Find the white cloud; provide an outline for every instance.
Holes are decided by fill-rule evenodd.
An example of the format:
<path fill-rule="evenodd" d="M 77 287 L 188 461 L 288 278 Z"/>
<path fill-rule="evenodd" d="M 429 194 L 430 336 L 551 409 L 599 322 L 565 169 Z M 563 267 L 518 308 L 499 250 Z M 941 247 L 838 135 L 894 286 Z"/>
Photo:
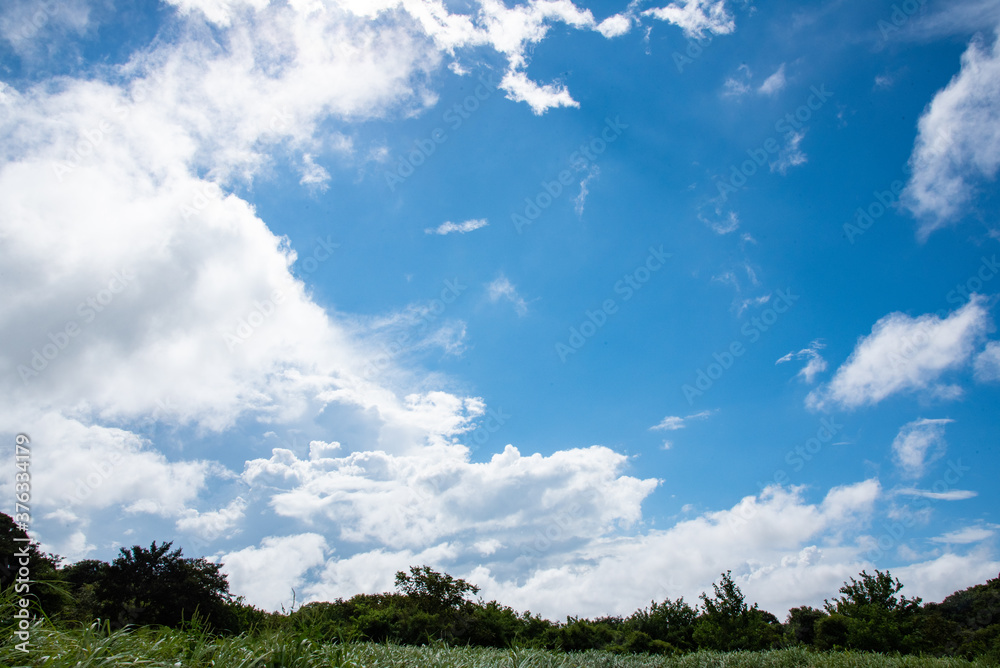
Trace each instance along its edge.
<path fill-rule="evenodd" d="M 903 426 L 892 443 L 892 449 L 895 461 L 907 478 L 918 478 L 923 476 L 928 465 L 939 459 L 945 454 L 947 447 L 944 437 L 945 426 L 953 421 L 949 419 L 919 419 Z"/>
<path fill-rule="evenodd" d="M 215 511 L 199 512 L 194 509 L 187 509 L 177 521 L 176 526 L 178 531 L 194 534 L 204 541 L 210 541 L 222 536 L 229 537 L 245 516 L 247 502 L 241 497 L 237 497 L 225 507 Z"/>
<path fill-rule="evenodd" d="M 960 367 L 968 362 L 978 341 L 985 332 L 990 320 L 982 297 L 974 296 L 969 303 L 944 318 L 931 314 L 914 318 L 901 313 L 892 313 L 879 320 L 873 327 L 871 334 L 860 339 L 850 357 L 837 371 L 832 381 L 825 387 L 810 393 L 809 404 L 817 407 L 829 402 L 852 409 L 867 404 L 876 404 L 891 395 L 904 392 L 944 390 L 938 394 L 943 397 L 954 396 L 954 389 L 937 382 L 946 371 Z"/>
<path fill-rule="evenodd" d="M 738 73 L 736 76 L 728 78 L 724 84 L 723 95 L 737 97 L 744 95 L 750 91 L 752 75 L 750 68 L 745 64 L 741 64 L 737 69 Z"/>
<path fill-rule="evenodd" d="M 320 309 L 291 270 L 299 256 L 286 239 L 273 235 L 248 202 L 226 191 L 235 182 L 257 178 L 287 149 L 290 164 L 302 166 L 304 183 L 321 185 L 329 175 L 316 162 L 316 146 L 350 154 L 350 140 L 341 134 L 324 135 L 325 121 L 349 122 L 417 111 L 434 102 L 425 81 L 443 58 L 409 23 L 388 18 L 375 24 L 321 5 L 275 4 L 247 13 L 235 3 L 189 4 L 194 25 L 206 8 L 222 29 L 223 50 L 205 30 L 180 31 L 180 42 L 163 40 L 115 73 L 116 84 L 67 78 L 59 87 L 24 93 L 5 87 L 0 132 L 14 139 L 0 146 L 0 262 L 5 266 L 0 326 L 4 421 L 59 446 L 34 483 L 50 491 L 37 509 L 43 514 L 62 506 L 81 516 L 80 534 L 55 529 L 45 539 L 77 552 L 108 543 L 103 519 L 116 508 L 166 519 L 185 532 L 230 534 L 243 528 L 242 504 L 232 497 L 204 510 L 207 480 L 233 475 L 221 465 L 181 454 L 168 458 L 136 433 L 143 424 L 224 432 L 239 420 L 286 424 L 335 410 L 370 438 L 362 445 L 397 452 L 439 443 L 462 433 L 485 409 L 480 399 L 427 389 L 428 378 L 414 379 L 391 354 L 373 375 L 370 362 L 386 355 L 363 321 Z M 425 339 L 453 351 L 459 346 L 465 326 L 443 321 Z M 329 258 L 335 246 L 328 236 L 299 251 L 317 263 Z M 90 470 L 120 456 L 120 476 Z M 270 63 L 276 44 L 289 57 Z"/>
<path fill-rule="evenodd" d="M 275 513 L 315 525 L 335 526 L 341 540 L 357 544 L 375 544 L 389 548 L 418 550 L 424 546 L 447 542 L 459 544 L 470 534 L 481 536 L 475 542 L 494 540 L 506 547 L 503 553 L 510 560 L 520 555 L 520 547 L 536 530 L 544 531 L 553 513 L 566 512 L 568 521 L 560 528 L 563 541 L 602 533 L 620 524 L 632 524 L 640 519 L 641 503 L 659 483 L 654 479 L 640 480 L 622 474 L 627 458 L 606 448 L 597 447 L 559 451 L 550 456 L 523 456 L 511 445 L 484 463 L 470 462 L 465 446 L 444 446 L 406 455 L 391 455 L 384 452 L 355 452 L 342 457 L 300 460 L 289 450 L 275 449 L 270 458 L 248 461 L 242 478 L 253 489 L 269 489 Z"/>
<path fill-rule="evenodd" d="M 293 589 L 297 591 L 300 604 L 306 574 L 312 569 L 322 566 L 330 549 L 324 537 L 315 533 L 303 533 L 296 535 L 264 537 L 260 542 L 260 546 L 252 546 L 217 556 L 215 560 L 223 565 L 222 571 L 227 575 L 231 591 L 244 595 L 249 603 L 269 610 L 278 610 L 283 606 L 289 609 L 293 596 Z"/>
<path fill-rule="evenodd" d="M 1000 381 L 1000 342 L 994 341 L 990 341 L 983 351 L 976 357 L 974 365 L 976 380 L 980 382 L 993 382 Z"/>
<path fill-rule="evenodd" d="M 194 12 L 199 12 L 210 22 L 222 27 L 229 27 L 237 14 L 245 8 L 249 8 L 259 12 L 268 6 L 270 0 L 165 0 L 170 4 L 176 6 L 182 15 L 188 15 Z"/>
<path fill-rule="evenodd" d="M 554 84 L 540 85 L 530 80 L 524 72 L 516 71 L 509 71 L 503 78 L 499 87 L 507 92 L 507 98 L 519 102 L 526 102 L 536 115 L 543 115 L 549 108 L 566 107 L 579 107 L 579 103 L 574 100 L 565 86 Z"/>
<path fill-rule="evenodd" d="M 919 21 L 909 21 L 899 33 L 886 31 L 889 38 L 901 38 L 922 41 L 931 41 L 957 37 L 964 38 L 968 35 L 992 30 L 1000 24 L 1000 7 L 992 0 L 955 0 L 946 7 L 940 6 L 921 14 Z"/>
<path fill-rule="evenodd" d="M 720 235 L 726 235 L 738 229 L 740 224 L 740 220 L 738 214 L 734 211 L 730 211 L 724 215 L 721 214 L 721 211 L 716 211 L 716 215 L 721 215 L 721 219 L 713 221 L 700 213 L 698 218 L 715 232 Z"/>
<path fill-rule="evenodd" d="M 727 12 L 725 0 L 680 0 L 664 7 L 646 10 L 641 14 L 674 24 L 683 29 L 684 33 L 690 37 L 701 37 L 707 32 L 715 34 L 729 34 L 735 30 L 735 23 L 732 16 Z"/>
<path fill-rule="evenodd" d="M 7 0 L 0 8 L 0 38 L 8 42 L 13 50 L 23 59 L 34 61 L 53 56 L 59 42 L 65 40 L 67 34 L 84 35 L 93 26 L 90 14 L 90 7 L 86 0 L 66 0 L 46 2 L 39 2 L 35 0 Z"/>
<path fill-rule="evenodd" d="M 623 14 L 617 14 L 607 18 L 598 24 L 597 29 L 603 35 L 608 38 L 614 38 L 628 33 L 631 28 L 632 20 L 630 16 Z"/>
<path fill-rule="evenodd" d="M 870 565 L 859 555 L 868 538 L 856 531 L 869 520 L 882 488 L 873 480 L 831 489 L 819 503 L 805 502 L 802 489 L 767 488 L 758 496 L 748 496 L 728 510 L 708 512 L 666 528 L 629 536 L 614 535 L 615 517 L 649 492 L 616 476 L 623 459 L 594 461 L 579 470 L 590 454 L 606 457 L 604 448 L 523 458 L 512 447 L 487 464 L 475 464 L 449 457 L 441 468 L 433 457 L 405 463 L 397 458 L 376 480 L 346 466 L 285 460 L 286 480 L 276 468 L 273 479 L 295 485 L 308 470 L 314 483 L 344 474 L 355 479 L 321 486 L 328 499 L 341 505 L 334 518 L 366 497 L 385 494 L 395 485 L 409 485 L 415 494 L 398 500 L 410 522 L 396 522 L 384 501 L 377 506 L 396 528 L 424 527 L 438 538 L 418 540 L 422 548 L 406 546 L 404 540 L 328 560 L 316 579 L 303 582 L 301 573 L 316 571 L 326 547 L 317 534 L 306 545 L 310 554 L 279 582 L 251 598 L 255 604 L 287 601 L 293 585 L 306 602 L 392 589 L 392 573 L 421 562 L 464 578 L 483 588 L 482 596 L 553 618 L 575 615 L 627 614 L 655 599 L 683 596 L 692 601 L 728 568 L 750 599 L 781 615 L 791 606 L 822 601 L 848 577 Z M 298 537 L 290 537 L 221 557 L 239 569 L 237 593 L 252 592 L 270 557 L 281 558 Z M 448 534 L 441 529 L 456 510 L 471 518 Z M 473 516 L 492 517 L 496 508 L 509 519 L 485 526 Z M 393 530 L 378 526 L 387 519 L 380 515 L 364 525 L 391 537 Z M 419 492 L 414 472 L 428 488 Z M 571 475 L 571 484 L 552 484 Z M 610 500 L 613 510 L 600 519 Z M 624 497 L 614 489 L 629 490 Z"/>
<path fill-rule="evenodd" d="M 314 156 L 308 153 L 303 155 L 303 163 L 300 172 L 301 172 L 300 185 L 304 185 L 322 191 L 326 190 L 331 177 L 327 170 L 314 162 Z"/>
<path fill-rule="evenodd" d="M 965 544 L 981 542 L 995 535 L 997 526 L 993 525 L 988 526 L 971 526 L 946 533 L 942 535 L 931 538 L 933 542 L 948 544 Z"/>
<path fill-rule="evenodd" d="M 825 344 L 818 340 L 812 342 L 809 347 L 796 353 L 790 352 L 775 362 L 775 364 L 780 364 L 788 362 L 794 359 L 804 359 L 808 360 L 806 366 L 801 369 L 797 375 L 803 378 L 804 381 L 811 384 L 815 379 L 817 375 L 823 372 L 827 369 L 828 365 L 825 359 L 819 354 L 819 350 L 825 349 Z"/>
<path fill-rule="evenodd" d="M 889 74 L 882 74 L 876 76 L 874 82 L 874 87 L 877 89 L 887 89 L 892 87 L 894 83 L 894 77 Z"/>
<path fill-rule="evenodd" d="M 507 602 L 518 609 L 529 609 L 554 618 L 570 614 L 588 616 L 629 613 L 655 599 L 683 597 L 696 602 L 698 593 L 709 590 L 721 572 L 730 568 L 747 597 L 781 616 L 790 607 L 814 600 L 817 604 L 847 578 L 860 570 L 855 550 L 820 538 L 846 530 L 868 516 L 881 489 L 874 480 L 833 489 L 820 504 L 805 504 L 800 491 L 769 487 L 758 496 L 747 497 L 731 509 L 712 512 L 680 522 L 670 528 L 627 538 L 613 538 L 592 542 L 571 553 L 544 560 L 529 577 L 514 582 L 498 576 L 499 565 L 486 564 L 470 572 L 473 581 L 483 586 L 485 596 Z"/>
<path fill-rule="evenodd" d="M 584 211 L 584 207 L 587 196 L 589 192 L 588 186 L 589 182 L 595 178 L 601 173 L 597 166 L 591 166 L 586 176 L 580 182 L 580 192 L 574 200 L 574 208 L 577 216 L 582 216 Z"/>
<path fill-rule="evenodd" d="M 957 501 L 970 499 L 979 496 L 977 492 L 969 490 L 951 490 L 939 492 L 910 488 L 905 489 L 900 489 L 895 492 L 898 494 L 947 501 Z"/>
<path fill-rule="evenodd" d="M 503 544 L 499 541 L 495 539 L 489 539 L 475 543 L 473 547 L 481 554 L 484 556 L 489 556 L 495 553 L 499 549 L 503 547 Z"/>
<path fill-rule="evenodd" d="M 796 132 L 791 132 L 786 135 L 786 145 L 779 151 L 776 161 L 770 164 L 770 171 L 785 174 L 790 167 L 799 166 L 806 163 L 808 159 L 805 153 L 801 150 L 800 145 L 806 134 L 806 129 Z"/>
<path fill-rule="evenodd" d="M 996 573 L 1000 570 L 1000 563 L 991 552 L 980 547 L 964 555 L 949 552 L 931 560 L 892 569 L 892 573 L 906 584 L 906 594 L 921 596 L 925 602 L 939 602 L 953 593 L 996 577 Z"/>
<path fill-rule="evenodd" d="M 667 416 L 658 424 L 650 428 L 650 430 L 661 430 L 672 431 L 681 429 L 686 426 L 686 421 L 706 418 L 712 415 L 714 411 L 705 410 L 685 417 L 673 416 Z"/>
<path fill-rule="evenodd" d="M 778 70 L 768 77 L 758 89 L 758 93 L 765 95 L 773 95 L 784 89 L 787 83 L 785 72 L 785 64 L 783 63 Z"/>
<path fill-rule="evenodd" d="M 373 18 L 392 9 L 400 8 L 414 18 L 424 33 L 432 39 L 438 48 L 451 56 L 458 48 L 488 45 L 507 58 L 507 69 L 500 86 L 511 100 L 527 102 L 535 114 L 542 114 L 548 109 L 561 106 L 579 107 L 564 85 L 540 84 L 530 79 L 524 71 L 528 63 L 528 49 L 545 38 L 551 24 L 560 23 L 579 29 L 595 30 L 607 38 L 619 37 L 630 29 L 631 16 L 615 15 L 598 24 L 589 10 L 579 8 L 569 0 L 546 0 L 508 7 L 498 0 L 483 0 L 475 15 L 451 14 L 440 0 L 383 0 L 376 2 L 351 0 L 340 4 L 358 15 Z"/>
<path fill-rule="evenodd" d="M 975 186 L 979 181 L 995 179 L 1000 162 L 1000 40 L 995 39 L 991 48 L 976 38 L 963 55 L 961 70 L 935 97 L 919 120 L 919 132 L 910 161 L 913 172 L 901 200 L 920 221 L 918 236 L 923 240 L 932 232 L 955 220 L 965 212 L 975 193 Z"/>
<path fill-rule="evenodd" d="M 35 470 L 32 480 L 40 508 L 51 507 L 69 511 L 82 517 L 95 511 L 124 508 L 128 512 L 143 512 L 166 517 L 181 517 L 219 467 L 207 461 L 190 461 L 172 462 L 137 435 L 122 429 L 83 424 L 77 420 L 53 413 L 28 416 L 22 413 L 18 417 L 19 423 L 30 426 L 32 438 L 37 442 L 59 444 L 58 448 L 36 450 L 31 459 Z"/>
<path fill-rule="evenodd" d="M 452 233 L 458 233 L 462 234 L 479 229 L 488 225 L 487 219 L 471 219 L 460 223 L 455 223 L 448 221 L 444 222 L 436 228 L 428 228 L 424 230 L 426 234 L 446 235 Z"/>
<path fill-rule="evenodd" d="M 501 274 L 499 277 L 487 285 L 489 299 L 494 303 L 502 299 L 510 302 L 514 307 L 519 316 L 523 316 L 527 314 L 528 309 L 526 301 L 519 295 L 515 286 L 511 283 L 507 277 Z"/>
<path fill-rule="evenodd" d="M 667 416 L 658 424 L 650 428 L 653 430 L 677 430 L 684 427 L 684 418 L 677 416 Z"/>

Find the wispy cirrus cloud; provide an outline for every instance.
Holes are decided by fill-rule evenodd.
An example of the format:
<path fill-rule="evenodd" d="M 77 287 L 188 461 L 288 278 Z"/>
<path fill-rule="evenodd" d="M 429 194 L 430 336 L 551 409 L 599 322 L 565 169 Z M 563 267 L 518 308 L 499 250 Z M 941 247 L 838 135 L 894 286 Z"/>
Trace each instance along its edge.
<path fill-rule="evenodd" d="M 937 543 L 950 544 L 964 544 L 977 543 L 993 537 L 997 533 L 998 525 L 983 525 L 966 527 L 931 538 L 930 540 Z"/>
<path fill-rule="evenodd" d="M 966 500 L 977 497 L 979 493 L 971 490 L 950 490 L 938 492 L 931 490 L 912 488 L 903 488 L 895 491 L 896 494 L 910 496 L 946 501 L 957 501 Z"/>
<path fill-rule="evenodd" d="M 825 359 L 818 352 L 826 347 L 822 341 L 816 340 L 811 343 L 810 346 L 797 352 L 790 352 L 775 362 L 775 365 L 790 362 L 794 359 L 806 359 L 807 363 L 797 374 L 807 383 L 811 383 L 815 381 L 816 376 L 826 370 L 828 365 Z"/>
<path fill-rule="evenodd" d="M 424 233 L 429 234 L 445 235 L 455 233 L 464 234 L 488 226 L 488 221 L 485 219 L 470 219 L 457 224 L 450 221 L 446 221 L 436 228 L 426 228 Z"/>
<path fill-rule="evenodd" d="M 527 314 L 528 310 L 527 302 L 521 297 L 516 288 L 505 275 L 502 274 L 487 285 L 488 296 L 491 302 L 496 302 L 503 300 L 510 302 L 519 316 L 523 316 Z"/>
<path fill-rule="evenodd" d="M 1000 381 L 1000 342 L 992 341 L 987 344 L 985 349 L 976 357 L 974 365 L 975 375 L 976 380 L 980 382 L 995 382 Z"/>
<path fill-rule="evenodd" d="M 650 427 L 650 430 L 675 431 L 685 427 L 687 421 L 704 419 L 709 417 L 717 411 L 710 410 L 706 410 L 683 417 L 677 416 L 667 416 L 656 425 Z"/>
<path fill-rule="evenodd" d="M 778 69 L 764 81 L 758 89 L 758 93 L 765 95 L 774 95 L 784 89 L 787 84 L 787 80 L 785 72 L 785 65 L 783 62 Z"/>

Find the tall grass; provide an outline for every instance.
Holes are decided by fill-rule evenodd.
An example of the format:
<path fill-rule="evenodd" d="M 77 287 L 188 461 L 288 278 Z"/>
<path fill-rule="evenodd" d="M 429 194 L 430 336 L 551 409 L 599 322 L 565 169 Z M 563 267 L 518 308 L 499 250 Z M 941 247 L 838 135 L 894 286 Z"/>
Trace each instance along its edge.
<path fill-rule="evenodd" d="M 26 654 L 16 649 L 17 640 L 9 628 L 0 632 L 0 666 L 23 666 L 61 668 L 88 668 L 100 666 L 141 666 L 151 668 L 393 668 L 655 668 L 984 668 L 993 664 L 950 658 L 893 657 L 853 652 L 817 653 L 802 649 L 723 653 L 702 651 L 681 656 L 620 655 L 594 651 L 567 654 L 537 649 L 499 649 L 450 647 L 440 644 L 419 647 L 353 642 L 342 644 L 319 643 L 289 632 L 273 631 L 251 636 L 213 637 L 196 623 L 183 630 L 146 628 L 112 631 L 108 626 L 96 623 L 84 628 L 62 629 L 41 618 L 31 626 L 30 651 Z"/>

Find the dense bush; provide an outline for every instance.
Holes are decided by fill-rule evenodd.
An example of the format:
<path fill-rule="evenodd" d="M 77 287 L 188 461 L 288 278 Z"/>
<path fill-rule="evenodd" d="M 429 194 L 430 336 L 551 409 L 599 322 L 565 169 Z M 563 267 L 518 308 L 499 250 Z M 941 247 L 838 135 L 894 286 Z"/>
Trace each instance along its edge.
<path fill-rule="evenodd" d="M 466 645 L 496 648 L 529 648 L 565 652 L 603 650 L 617 654 L 683 655 L 695 651 L 758 651 L 786 647 L 814 650 L 857 650 L 890 654 L 918 654 L 978 659 L 986 665 L 1000 665 L 1000 578 L 953 594 L 937 605 L 899 595 L 903 585 L 887 572 L 863 573 L 841 586 L 838 597 L 825 603 L 825 611 L 803 606 L 790 610 L 784 625 L 772 614 L 748 603 L 728 571 L 694 607 L 680 599 L 655 602 L 627 617 L 571 618 L 560 624 L 490 601 L 470 600 L 480 590 L 475 585 L 424 566 L 397 573 L 395 593 L 363 594 L 330 602 L 313 602 L 284 613 L 266 612 L 231 596 L 221 564 L 185 557 L 169 543 L 125 549 L 110 563 L 90 559 L 60 568 L 58 556 L 45 554 L 18 529 L 9 516 L 0 514 L 0 594 L 9 603 L 15 596 L 16 551 L 27 545 L 32 575 L 31 598 L 34 609 L 64 628 L 92 629 L 96 619 L 108 632 L 125 627 L 184 628 L 218 636 L 244 634 L 256 637 L 276 634 L 308 643 L 386 642 L 410 645 Z M 13 614 L 8 603 L 3 615 Z"/>

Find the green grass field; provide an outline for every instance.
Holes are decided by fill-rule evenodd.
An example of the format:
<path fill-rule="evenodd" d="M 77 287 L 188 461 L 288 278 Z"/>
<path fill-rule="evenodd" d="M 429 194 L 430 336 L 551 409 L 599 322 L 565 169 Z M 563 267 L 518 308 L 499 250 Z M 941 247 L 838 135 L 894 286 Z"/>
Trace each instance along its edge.
<path fill-rule="evenodd" d="M 357 668 L 409 667 L 434 668 L 549 668 L 578 666 L 584 668 L 641 668 L 659 666 L 674 668 L 795 668 L 807 666 L 821 668 L 963 668 L 997 665 L 985 662 L 908 656 L 894 657 L 853 652 L 819 653 L 797 648 L 762 652 L 741 652 L 723 653 L 702 651 L 681 656 L 617 655 L 605 652 L 562 653 L 530 649 L 492 649 L 437 646 L 412 647 L 374 643 L 320 644 L 285 633 L 218 638 L 196 631 L 147 628 L 109 633 L 95 625 L 85 629 L 60 630 L 41 620 L 32 627 L 30 649 L 27 654 L 15 648 L 16 639 L 9 631 L 0 648 L 0 666 L 66 667 L 131 666 L 183 668 L 217 667 L 222 668 L 295 668 L 318 667 Z"/>

